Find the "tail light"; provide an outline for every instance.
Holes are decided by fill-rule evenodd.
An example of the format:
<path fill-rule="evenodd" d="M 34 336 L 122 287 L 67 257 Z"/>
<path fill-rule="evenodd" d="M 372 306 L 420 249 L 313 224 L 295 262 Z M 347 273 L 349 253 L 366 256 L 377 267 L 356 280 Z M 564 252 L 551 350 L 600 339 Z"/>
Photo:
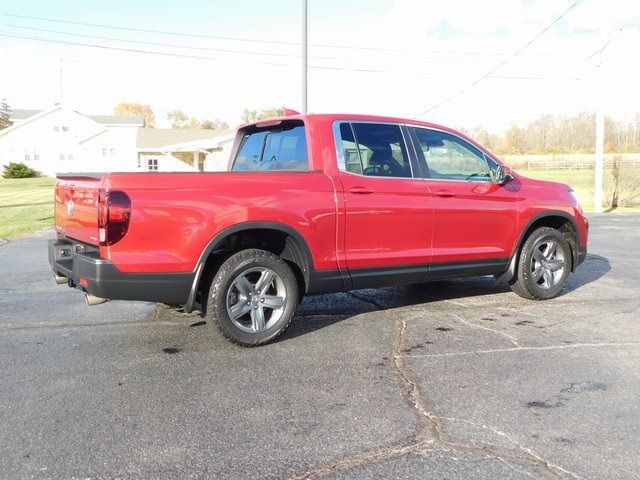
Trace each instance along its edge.
<path fill-rule="evenodd" d="M 98 200 L 98 216 L 99 238 L 100 245 L 105 246 L 112 245 L 121 240 L 126 234 L 128 230 L 131 212 L 131 201 L 128 195 L 121 191 L 110 191 L 100 190 Z"/>

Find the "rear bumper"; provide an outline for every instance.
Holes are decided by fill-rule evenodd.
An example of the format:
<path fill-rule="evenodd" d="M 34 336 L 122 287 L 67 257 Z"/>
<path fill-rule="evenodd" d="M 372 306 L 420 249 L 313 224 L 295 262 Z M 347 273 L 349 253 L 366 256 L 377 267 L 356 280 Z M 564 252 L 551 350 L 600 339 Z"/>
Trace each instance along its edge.
<path fill-rule="evenodd" d="M 182 273 L 178 274 L 166 273 L 157 274 L 131 273 L 123 273 L 109 260 L 100 258 L 96 248 L 66 239 L 58 239 L 48 241 L 48 250 L 49 262 L 56 275 L 66 277 L 69 281 L 69 286 L 76 288 L 98 297 L 114 300 L 132 300 L 158 302 L 181 305 L 187 303 L 194 278 L 194 273 Z"/>

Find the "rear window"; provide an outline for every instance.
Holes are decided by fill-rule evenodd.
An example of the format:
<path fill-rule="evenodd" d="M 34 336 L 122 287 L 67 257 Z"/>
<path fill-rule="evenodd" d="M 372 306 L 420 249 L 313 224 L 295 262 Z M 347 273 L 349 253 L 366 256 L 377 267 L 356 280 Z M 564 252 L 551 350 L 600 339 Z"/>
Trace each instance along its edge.
<path fill-rule="evenodd" d="M 288 121 L 276 126 L 262 127 L 251 126 L 245 130 L 232 167 L 231 171 L 305 171 L 309 169 L 306 137 L 303 123 L 299 121 Z"/>

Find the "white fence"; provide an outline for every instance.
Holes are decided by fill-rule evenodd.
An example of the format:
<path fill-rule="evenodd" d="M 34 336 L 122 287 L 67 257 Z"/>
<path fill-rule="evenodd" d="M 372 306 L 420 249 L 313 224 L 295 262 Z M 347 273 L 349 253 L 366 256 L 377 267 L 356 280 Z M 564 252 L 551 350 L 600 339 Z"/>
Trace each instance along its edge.
<path fill-rule="evenodd" d="M 516 168 L 539 169 L 593 169 L 595 165 L 595 154 L 549 154 L 547 155 L 505 155 L 501 157 L 506 163 Z M 612 168 L 616 163 L 619 168 L 640 168 L 640 153 L 627 153 L 623 154 L 605 154 L 604 163 L 605 168 Z"/>

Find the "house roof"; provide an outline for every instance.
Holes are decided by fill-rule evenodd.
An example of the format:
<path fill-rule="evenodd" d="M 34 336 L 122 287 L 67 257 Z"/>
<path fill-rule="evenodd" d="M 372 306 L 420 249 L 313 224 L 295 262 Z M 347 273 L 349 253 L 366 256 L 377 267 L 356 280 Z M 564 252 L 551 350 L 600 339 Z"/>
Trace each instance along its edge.
<path fill-rule="evenodd" d="M 36 111 L 36 113 L 25 118 L 19 122 L 15 123 L 9 127 L 4 129 L 0 130 L 0 135 L 5 135 L 17 129 L 22 127 L 22 126 L 40 118 L 50 114 L 61 109 L 61 106 L 54 106 L 53 109 Z"/>
<path fill-rule="evenodd" d="M 140 115 L 119 116 L 117 115 L 85 115 L 79 112 L 76 112 L 100 124 L 109 125 L 128 125 L 143 126 L 145 122 L 144 116 Z M 45 111 L 44 110 L 26 109 L 14 109 L 11 114 L 11 119 L 20 121 L 28 119 Z"/>
<path fill-rule="evenodd" d="M 98 123 L 108 125 L 129 125 L 144 126 L 145 122 L 145 117 L 141 115 L 119 116 L 113 115 L 85 115 L 90 119 Z"/>
<path fill-rule="evenodd" d="M 139 149 L 160 149 L 167 146 L 200 140 L 211 139 L 229 134 L 230 130 L 192 129 L 169 129 L 147 128 L 139 128 L 138 131 L 136 146 Z"/>
<path fill-rule="evenodd" d="M 44 110 L 24 109 L 14 109 L 11 113 L 11 119 L 14 120 L 24 120 L 42 112 Z"/>
<path fill-rule="evenodd" d="M 235 139 L 235 132 L 232 132 L 212 138 L 208 138 L 173 144 L 164 146 L 162 151 L 179 152 L 186 152 L 209 151 L 221 148 L 221 144 L 231 141 Z"/>

